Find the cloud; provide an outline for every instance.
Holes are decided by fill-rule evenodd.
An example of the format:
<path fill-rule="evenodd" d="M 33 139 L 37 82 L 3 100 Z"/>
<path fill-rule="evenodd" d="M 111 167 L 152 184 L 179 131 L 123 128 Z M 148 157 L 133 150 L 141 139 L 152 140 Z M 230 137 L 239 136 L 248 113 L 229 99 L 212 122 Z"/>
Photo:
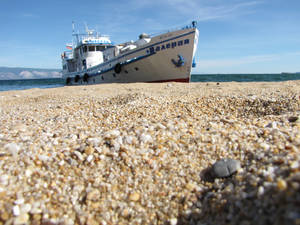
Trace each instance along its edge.
<path fill-rule="evenodd" d="M 32 74 L 30 71 L 23 71 L 18 74 L 24 79 L 29 79 L 34 78 L 33 72 Z"/>
<path fill-rule="evenodd" d="M 238 16 L 252 12 L 252 8 L 263 3 L 263 1 L 254 0 L 246 2 L 242 1 L 227 1 L 224 5 L 224 1 L 216 0 L 167 0 L 162 2 L 161 0 L 154 0 L 150 1 L 142 0 L 135 0 L 131 1 L 132 5 L 141 10 L 150 6 L 159 6 L 162 8 L 169 9 L 163 13 L 170 13 L 178 17 L 178 14 L 190 19 L 195 19 L 198 21 L 202 21 L 218 19 L 222 18 Z M 185 23 L 190 21 L 184 21 Z"/>
<path fill-rule="evenodd" d="M 37 71 L 35 70 L 31 71 L 25 70 L 20 72 L 18 78 L 25 79 L 35 79 L 52 78 L 59 78 L 61 77 L 61 73 L 56 71 Z M 6 74 L 8 77 L 12 77 L 7 75 L 9 75 L 10 74 Z"/>
<path fill-rule="evenodd" d="M 59 72 L 51 72 L 50 75 L 50 77 L 57 78 L 59 78 L 63 75 Z"/>
<path fill-rule="evenodd" d="M 49 73 L 48 72 L 40 71 L 32 71 L 33 74 L 39 77 L 48 77 L 49 75 Z"/>
<path fill-rule="evenodd" d="M 25 13 L 21 14 L 21 17 L 26 18 L 38 18 L 38 16 L 34 14 L 30 13 Z"/>

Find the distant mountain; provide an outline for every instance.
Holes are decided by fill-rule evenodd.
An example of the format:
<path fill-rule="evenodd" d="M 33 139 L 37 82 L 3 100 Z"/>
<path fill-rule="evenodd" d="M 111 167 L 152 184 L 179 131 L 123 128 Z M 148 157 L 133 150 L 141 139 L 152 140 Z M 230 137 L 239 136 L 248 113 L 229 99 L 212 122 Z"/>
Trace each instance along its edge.
<path fill-rule="evenodd" d="M 8 67 L 0 67 L 0 80 L 22 79 L 34 79 L 53 78 L 60 78 L 62 74 L 60 69 L 40 69 L 34 68 Z"/>

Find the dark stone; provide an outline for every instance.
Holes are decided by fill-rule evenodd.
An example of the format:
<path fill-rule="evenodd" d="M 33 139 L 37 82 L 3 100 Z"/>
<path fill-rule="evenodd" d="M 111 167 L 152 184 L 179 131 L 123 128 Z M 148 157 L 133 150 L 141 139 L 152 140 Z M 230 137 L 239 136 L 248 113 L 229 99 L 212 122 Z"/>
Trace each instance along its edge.
<path fill-rule="evenodd" d="M 223 178 L 228 177 L 230 176 L 236 172 L 241 168 L 240 162 L 238 160 L 230 159 L 221 159 L 214 164 L 211 169 L 211 176 L 215 178 Z"/>
<path fill-rule="evenodd" d="M 299 120 L 299 117 L 295 116 L 291 116 L 293 117 L 289 117 L 288 120 L 290 122 L 295 122 Z"/>

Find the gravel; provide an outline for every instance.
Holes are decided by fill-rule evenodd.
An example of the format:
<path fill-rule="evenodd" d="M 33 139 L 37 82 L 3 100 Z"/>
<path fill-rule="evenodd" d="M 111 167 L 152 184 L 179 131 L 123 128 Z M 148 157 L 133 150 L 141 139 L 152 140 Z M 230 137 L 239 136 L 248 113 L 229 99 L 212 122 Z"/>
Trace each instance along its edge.
<path fill-rule="evenodd" d="M 0 92 L 0 224 L 185 224 L 299 224 L 300 180 L 300 123 L 291 118 L 299 118 L 300 81 L 295 81 L 271 83 L 199 83 L 183 84 L 177 83 L 165 84 L 110 84 L 90 86 L 66 87 L 42 90 L 38 89 L 20 91 Z M 223 159 L 232 159 L 225 163 L 227 169 L 226 178 L 204 179 L 202 174 L 216 162 Z M 227 162 L 240 162 L 241 168 L 235 163 L 233 171 Z"/>

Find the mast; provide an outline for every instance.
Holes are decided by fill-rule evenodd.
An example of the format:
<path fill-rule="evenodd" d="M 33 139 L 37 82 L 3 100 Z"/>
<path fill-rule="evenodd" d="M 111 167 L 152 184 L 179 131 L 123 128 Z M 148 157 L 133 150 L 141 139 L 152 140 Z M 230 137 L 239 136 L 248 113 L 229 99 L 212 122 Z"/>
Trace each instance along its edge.
<path fill-rule="evenodd" d="M 76 33 L 75 32 L 75 23 L 76 22 L 72 21 L 72 36 L 75 36 L 76 38 L 76 46 L 78 44 L 79 40 L 79 36 L 78 35 L 80 34 Z M 73 45 L 73 49 L 75 47 L 74 43 L 72 43 Z"/>

